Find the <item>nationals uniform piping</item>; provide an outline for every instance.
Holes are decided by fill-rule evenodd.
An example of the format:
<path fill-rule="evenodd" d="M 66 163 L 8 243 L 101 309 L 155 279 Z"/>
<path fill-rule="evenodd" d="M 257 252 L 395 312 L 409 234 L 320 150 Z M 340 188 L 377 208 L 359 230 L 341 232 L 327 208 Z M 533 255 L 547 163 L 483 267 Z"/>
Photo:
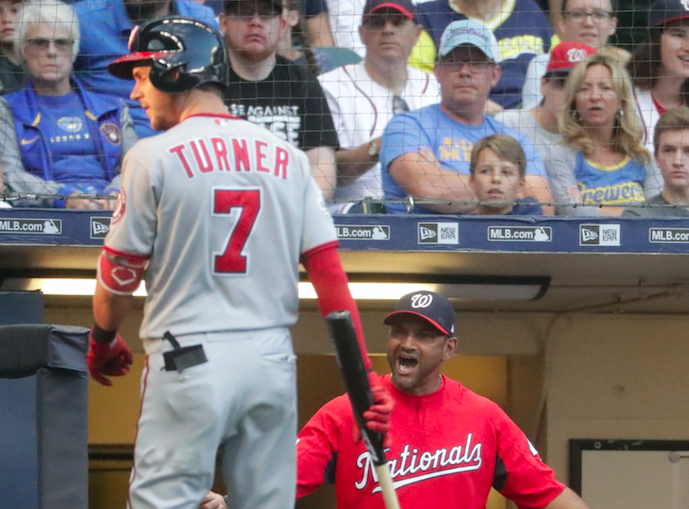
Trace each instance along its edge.
<path fill-rule="evenodd" d="M 168 131 L 135 144 L 124 160 L 122 192 L 99 262 L 89 369 L 94 378 L 122 374 L 126 364 L 121 339 L 116 334 L 144 271 L 148 291 L 140 333 L 147 356 L 142 382 L 142 404 L 135 448 L 135 463 L 130 482 L 129 507 L 136 509 L 196 509 L 213 482 L 217 449 L 224 446 L 223 471 L 233 508 L 292 508 L 294 498 L 296 414 L 295 359 L 287 327 L 296 321 L 298 265 L 301 260 L 314 284 L 323 313 L 346 308 L 355 316 L 365 362 L 369 366 L 358 317 L 336 249 L 336 234 L 305 154 L 261 128 L 226 114 L 221 92 L 227 77 L 229 62 L 223 36 L 206 24 L 187 18 L 170 17 L 149 21 L 131 35 L 130 54 L 110 64 L 109 71 L 117 77 L 136 80 L 131 98 L 140 102 L 155 129 Z M 391 409 L 387 394 L 381 392 L 368 426 L 386 425 Z"/>

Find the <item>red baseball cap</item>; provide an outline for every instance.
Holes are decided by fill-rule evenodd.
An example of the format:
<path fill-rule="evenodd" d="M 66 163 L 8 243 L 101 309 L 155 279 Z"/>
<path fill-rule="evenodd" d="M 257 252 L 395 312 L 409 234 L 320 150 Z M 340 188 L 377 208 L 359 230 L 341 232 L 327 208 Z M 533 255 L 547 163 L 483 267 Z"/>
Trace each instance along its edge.
<path fill-rule="evenodd" d="M 563 42 L 556 46 L 552 51 L 549 63 L 546 70 L 546 74 L 556 71 L 570 71 L 580 62 L 584 60 L 590 55 L 598 53 L 595 49 L 587 45 L 572 41 Z"/>
<path fill-rule="evenodd" d="M 384 8 L 388 8 L 396 10 L 402 13 L 408 18 L 413 20 L 415 19 L 416 9 L 411 0 L 367 0 L 364 9 L 362 21 L 364 24 L 371 13 Z"/>

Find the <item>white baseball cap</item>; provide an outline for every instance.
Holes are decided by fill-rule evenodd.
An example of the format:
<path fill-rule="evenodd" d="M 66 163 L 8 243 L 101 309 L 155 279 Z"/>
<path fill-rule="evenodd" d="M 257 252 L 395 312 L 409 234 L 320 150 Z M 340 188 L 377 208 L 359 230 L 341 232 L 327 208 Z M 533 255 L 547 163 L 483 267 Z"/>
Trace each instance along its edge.
<path fill-rule="evenodd" d="M 484 53 L 487 57 L 495 62 L 499 62 L 499 47 L 496 39 L 491 29 L 481 22 L 473 19 L 456 20 L 448 25 L 442 35 L 439 47 L 438 58 L 444 57 L 457 47 L 461 45 L 471 45 L 476 47 Z"/>

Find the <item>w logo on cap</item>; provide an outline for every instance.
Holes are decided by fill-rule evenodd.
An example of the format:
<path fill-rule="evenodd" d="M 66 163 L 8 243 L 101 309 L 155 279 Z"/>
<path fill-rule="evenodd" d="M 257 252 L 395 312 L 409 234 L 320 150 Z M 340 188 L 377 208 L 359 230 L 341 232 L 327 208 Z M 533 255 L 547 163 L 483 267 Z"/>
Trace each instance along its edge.
<path fill-rule="evenodd" d="M 587 53 L 584 49 L 580 48 L 572 48 L 567 51 L 567 55 L 569 62 L 574 63 L 583 61 L 587 57 Z M 684 0 L 685 2 L 689 2 L 689 0 Z"/>
<path fill-rule="evenodd" d="M 426 308 L 430 306 L 433 300 L 433 296 L 429 294 L 421 293 L 423 294 L 418 294 L 411 297 L 411 304 L 412 308 Z"/>
<path fill-rule="evenodd" d="M 681 0 L 681 3 L 684 8 L 684 9 L 689 11 L 689 0 Z"/>

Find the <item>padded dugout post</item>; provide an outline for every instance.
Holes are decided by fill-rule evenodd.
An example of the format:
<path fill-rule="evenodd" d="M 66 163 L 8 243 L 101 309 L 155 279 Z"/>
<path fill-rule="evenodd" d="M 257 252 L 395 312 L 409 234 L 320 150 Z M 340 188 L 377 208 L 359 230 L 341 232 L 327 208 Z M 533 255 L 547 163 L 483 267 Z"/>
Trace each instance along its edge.
<path fill-rule="evenodd" d="M 0 325 L 0 507 L 29 509 L 88 509 L 88 431 L 87 427 L 88 383 L 86 360 L 89 330 L 82 327 L 47 325 Z"/>

